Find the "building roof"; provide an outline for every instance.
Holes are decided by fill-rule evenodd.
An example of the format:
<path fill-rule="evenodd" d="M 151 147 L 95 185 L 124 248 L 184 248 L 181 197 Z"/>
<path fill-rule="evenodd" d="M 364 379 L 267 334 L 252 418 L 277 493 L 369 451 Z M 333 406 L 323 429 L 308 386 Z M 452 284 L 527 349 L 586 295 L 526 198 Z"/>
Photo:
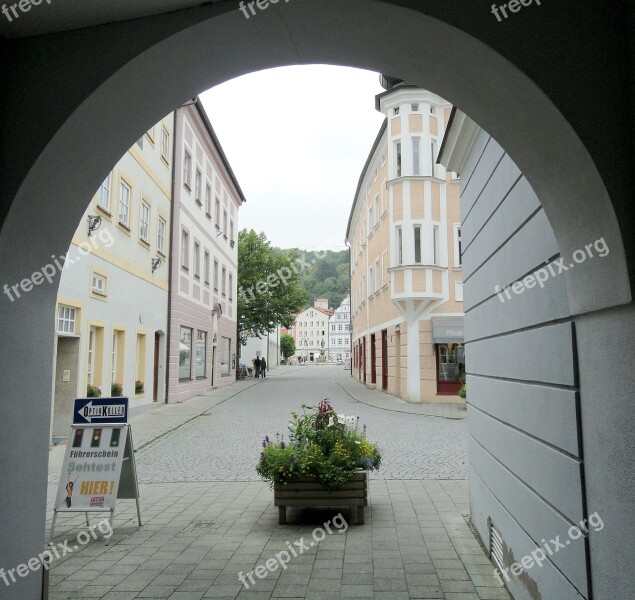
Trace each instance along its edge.
<path fill-rule="evenodd" d="M 193 103 L 197 110 L 201 119 L 211 138 L 213 143 L 219 154 L 225 168 L 243 204 L 247 201 L 240 186 L 219 140 L 212 126 L 208 116 L 198 95 L 193 99 Z"/>
<path fill-rule="evenodd" d="M 365 164 L 360 175 L 351 210 L 347 226 L 346 235 L 346 239 L 349 240 L 350 236 L 350 229 L 358 198 L 362 185 L 365 173 L 366 173 L 372 161 L 373 156 L 378 147 L 383 136 L 387 128 L 388 119 L 386 118 L 382 124 L 377 135 L 374 143 L 371 149 Z"/>

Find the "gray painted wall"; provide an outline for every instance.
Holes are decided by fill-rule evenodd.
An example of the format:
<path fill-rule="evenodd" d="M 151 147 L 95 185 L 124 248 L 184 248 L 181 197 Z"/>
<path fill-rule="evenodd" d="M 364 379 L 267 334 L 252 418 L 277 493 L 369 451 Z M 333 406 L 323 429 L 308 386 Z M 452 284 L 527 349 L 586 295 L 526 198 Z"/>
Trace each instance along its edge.
<path fill-rule="evenodd" d="M 543 288 L 536 286 L 521 293 L 497 296 L 495 286 L 506 287 L 558 256 L 558 244 L 538 199 L 516 165 L 494 140 L 481 130 L 461 176 L 465 322 L 469 409 L 471 501 L 472 520 L 484 542 L 489 547 L 489 518 L 503 536 L 508 566 L 559 534 L 565 540 L 570 526 L 584 519 L 585 509 L 577 392 L 578 388 L 573 323 L 569 313 L 564 276 L 550 278 Z M 578 593 L 588 599 L 587 545 L 579 539 L 549 558 L 542 568 L 534 567 L 509 582 L 509 587 L 516 598 L 576 598 Z"/>
<path fill-rule="evenodd" d="M 471 518 L 487 548 L 491 520 L 504 538 L 505 561 L 508 566 L 547 544 L 554 551 L 556 535 L 565 546 L 546 558 L 543 567 L 532 566 L 517 577 L 510 575 L 508 586 L 516 599 L 631 598 L 632 579 L 628 565 L 633 556 L 634 521 L 630 507 L 635 482 L 632 465 L 635 442 L 635 423 L 631 399 L 635 384 L 632 332 L 635 325 L 635 309 L 631 306 L 571 316 L 566 280 L 572 270 L 597 269 L 611 250 L 601 243 L 585 248 L 604 236 L 601 222 L 593 236 L 579 237 L 573 247 L 588 255 L 562 254 L 539 200 L 515 164 L 489 135 L 481 130 L 462 173 L 463 257 L 469 424 Z M 569 528 L 594 514 L 589 534 L 579 539 L 570 539 Z M 528 285 L 504 292 L 500 290 L 540 270 L 544 285 L 526 279 Z M 613 289 L 605 289 L 609 302 Z M 569 269 L 560 273 L 559 262 Z"/>

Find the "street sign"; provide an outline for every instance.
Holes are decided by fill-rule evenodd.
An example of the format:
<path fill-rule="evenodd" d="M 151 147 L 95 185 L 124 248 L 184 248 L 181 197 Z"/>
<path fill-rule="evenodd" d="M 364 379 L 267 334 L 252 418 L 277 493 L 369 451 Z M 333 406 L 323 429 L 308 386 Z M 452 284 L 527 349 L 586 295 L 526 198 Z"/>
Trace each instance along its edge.
<path fill-rule="evenodd" d="M 73 425 L 100 424 L 126 424 L 128 421 L 128 398 L 120 397 L 114 398 L 98 398 L 76 399 L 73 414 Z"/>

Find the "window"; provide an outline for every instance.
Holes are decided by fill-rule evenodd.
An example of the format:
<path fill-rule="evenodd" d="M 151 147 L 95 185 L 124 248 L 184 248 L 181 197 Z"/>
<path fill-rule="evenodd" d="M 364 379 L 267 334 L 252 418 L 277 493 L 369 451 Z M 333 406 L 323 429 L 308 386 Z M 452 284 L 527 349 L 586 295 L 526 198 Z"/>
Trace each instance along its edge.
<path fill-rule="evenodd" d="M 380 210 L 380 199 L 378 194 L 375 198 L 374 203 L 374 221 L 376 225 L 379 222 Z"/>
<path fill-rule="evenodd" d="M 432 140 L 431 143 L 431 176 L 436 176 L 436 164 L 437 148 L 437 144 L 436 140 Z"/>
<path fill-rule="evenodd" d="M 116 375 L 117 359 L 118 345 L 117 332 L 113 332 L 112 338 L 111 357 L 111 385 L 117 381 Z"/>
<path fill-rule="evenodd" d="M 191 189 L 191 175 L 192 163 L 191 154 L 186 150 L 184 154 L 183 171 L 183 181 L 185 186 L 189 189 Z"/>
<path fill-rule="evenodd" d="M 343 326 L 340 324 L 338 324 L 338 331 L 343 331 Z"/>
<path fill-rule="evenodd" d="M 229 298 L 231 302 L 233 298 L 233 274 L 230 273 L 229 276 Z"/>
<path fill-rule="evenodd" d="M 138 333 L 136 338 L 135 361 L 135 395 L 142 395 L 145 393 L 143 390 L 145 383 L 146 350 L 146 334 Z M 142 391 L 136 392 L 136 385 L 137 380 L 141 385 Z"/>
<path fill-rule="evenodd" d="M 430 114 L 436 117 L 436 110 L 437 112 L 436 106 L 430 105 Z"/>
<path fill-rule="evenodd" d="M 189 269 L 189 233 L 183 230 L 181 237 L 181 265 L 185 270 Z"/>
<path fill-rule="evenodd" d="M 422 262 L 421 232 L 421 225 L 414 225 L 414 264 L 421 264 Z"/>
<path fill-rule="evenodd" d="M 92 273 L 92 283 L 91 281 L 92 292 L 100 295 L 105 296 L 106 294 L 106 277 L 102 275 L 96 273 Z"/>
<path fill-rule="evenodd" d="M 231 347 L 231 339 L 227 337 L 221 337 L 221 376 L 229 376 L 231 367 L 230 363 Z"/>
<path fill-rule="evenodd" d="M 397 225 L 396 232 L 396 265 L 403 265 L 403 242 L 402 227 Z"/>
<path fill-rule="evenodd" d="M 91 326 L 89 330 L 87 354 L 87 383 L 91 385 L 102 386 L 103 382 L 103 368 L 104 356 L 103 352 L 104 346 L 104 328 L 97 326 Z"/>
<path fill-rule="evenodd" d="M 378 176 L 378 170 L 379 169 L 375 168 L 373 177 L 373 181 L 376 181 Z"/>
<path fill-rule="evenodd" d="M 95 360 L 95 341 L 96 335 L 95 328 L 91 326 L 89 333 L 88 345 L 87 362 L 87 381 L 88 385 L 93 385 L 94 378 Z"/>
<path fill-rule="evenodd" d="M 58 313 L 57 332 L 60 334 L 76 334 L 76 310 L 75 308 L 63 305 L 58 305 Z"/>
<path fill-rule="evenodd" d="M 140 224 L 140 235 L 141 239 L 147 242 L 149 241 L 149 231 L 150 211 L 150 207 L 146 202 L 142 201 L 141 207 Z"/>
<path fill-rule="evenodd" d="M 111 384 L 117 382 L 123 384 L 125 359 L 125 332 L 121 330 L 113 330 L 111 353 Z"/>
<path fill-rule="evenodd" d="M 219 264 L 217 260 L 214 260 L 214 271 L 213 275 L 214 281 L 214 290 L 218 292 L 219 286 Z"/>
<path fill-rule="evenodd" d="M 159 252 L 165 255 L 166 228 L 166 224 L 167 225 L 166 221 L 163 217 L 159 217 L 158 221 L 157 238 L 157 247 Z"/>
<path fill-rule="evenodd" d="M 215 221 L 216 227 L 220 229 L 220 199 L 216 196 L 215 203 Z"/>
<path fill-rule="evenodd" d="M 225 238 L 227 238 L 227 233 L 228 217 L 227 212 L 225 209 L 223 212 L 223 233 Z"/>
<path fill-rule="evenodd" d="M 193 329 L 181 326 L 180 329 L 179 357 L 179 380 L 187 380 L 191 379 L 191 366 L 192 344 L 192 330 Z"/>
<path fill-rule="evenodd" d="M 118 218 L 120 223 L 124 225 L 125 227 L 129 227 L 130 208 L 131 188 L 125 181 L 121 181 L 120 186 L 119 209 L 119 213 Z"/>
<path fill-rule="evenodd" d="M 107 212 L 110 212 L 110 194 L 111 178 L 112 174 L 108 174 L 108 175 L 102 183 L 98 191 L 97 196 L 97 202 L 98 206 Z"/>
<path fill-rule="evenodd" d="M 432 233 L 433 233 L 432 239 L 433 245 L 433 265 L 440 265 L 440 259 L 439 236 L 439 225 L 433 225 Z"/>
<path fill-rule="evenodd" d="M 169 135 L 165 127 L 162 127 L 161 140 L 161 155 L 162 159 L 168 162 L 169 148 Z"/>
<path fill-rule="evenodd" d="M 210 280 L 210 252 L 206 250 L 204 254 L 204 283 L 209 286 Z"/>
<path fill-rule="evenodd" d="M 393 113 L 395 116 L 399 115 L 400 111 L 400 109 L 399 107 L 395 107 L 393 111 Z"/>
<path fill-rule="evenodd" d="M 211 197 L 212 193 L 211 186 L 208 184 L 206 184 L 205 199 L 205 209 L 207 216 L 211 217 L 212 213 L 212 201 Z"/>
<path fill-rule="evenodd" d="M 414 103 L 412 104 L 411 105 L 411 112 L 418 112 L 419 110 L 419 105 L 418 103 Z"/>
<path fill-rule="evenodd" d="M 413 168 L 413 175 L 420 175 L 420 139 L 421 138 L 417 137 L 412 139 L 412 146 Z"/>
<path fill-rule="evenodd" d="M 202 205 L 202 174 L 199 168 L 196 168 L 195 177 L 195 198 L 199 205 Z"/>
<path fill-rule="evenodd" d="M 234 240 L 234 223 L 233 219 L 230 219 L 230 229 L 229 238 L 230 240 Z"/>
<path fill-rule="evenodd" d="M 139 148 L 142 149 L 143 149 L 144 145 L 144 141 L 142 136 L 141 138 L 138 139 L 136 143 Z"/>
<path fill-rule="evenodd" d="M 198 279 L 200 279 L 200 244 L 195 241 L 194 244 L 194 276 Z"/>
<path fill-rule="evenodd" d="M 401 144 L 402 143 L 398 142 L 395 145 L 395 177 L 401 177 Z"/>
<path fill-rule="evenodd" d="M 375 278 L 374 287 L 375 291 L 379 291 L 380 287 L 381 287 L 380 282 L 380 274 L 379 263 L 379 259 L 377 258 L 375 262 L 374 272 Z"/>
<path fill-rule="evenodd" d="M 462 248 L 461 225 L 459 224 L 454 224 L 454 267 L 458 268 L 462 266 Z"/>
<path fill-rule="evenodd" d="M 207 337 L 207 333 L 203 331 L 197 331 L 196 349 L 195 356 L 195 375 L 198 380 L 206 377 L 206 357 Z"/>
<path fill-rule="evenodd" d="M 151 127 L 151 128 L 147 130 L 146 134 L 151 142 L 153 143 L 154 141 L 154 127 Z"/>
<path fill-rule="evenodd" d="M 368 296 L 370 297 L 373 293 L 374 292 L 373 285 L 374 281 L 373 276 L 373 268 L 369 266 L 368 275 Z"/>
<path fill-rule="evenodd" d="M 371 205 L 368 209 L 368 221 L 367 219 L 368 224 L 369 234 L 371 233 L 373 226 L 373 209 Z"/>

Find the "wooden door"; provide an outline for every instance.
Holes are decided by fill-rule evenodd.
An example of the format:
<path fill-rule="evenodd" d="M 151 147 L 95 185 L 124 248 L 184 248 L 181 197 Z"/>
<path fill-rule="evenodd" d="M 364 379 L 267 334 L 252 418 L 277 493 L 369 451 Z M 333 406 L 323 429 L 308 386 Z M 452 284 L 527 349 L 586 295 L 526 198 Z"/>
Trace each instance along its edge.
<path fill-rule="evenodd" d="M 388 349 L 387 330 L 382 330 L 382 348 L 381 352 L 382 356 L 382 389 L 387 391 L 388 387 Z"/>
<path fill-rule="evenodd" d="M 153 402 L 157 402 L 158 398 L 159 378 L 159 359 L 160 337 L 160 333 L 155 333 L 154 350 L 154 363 L 153 386 Z"/>

